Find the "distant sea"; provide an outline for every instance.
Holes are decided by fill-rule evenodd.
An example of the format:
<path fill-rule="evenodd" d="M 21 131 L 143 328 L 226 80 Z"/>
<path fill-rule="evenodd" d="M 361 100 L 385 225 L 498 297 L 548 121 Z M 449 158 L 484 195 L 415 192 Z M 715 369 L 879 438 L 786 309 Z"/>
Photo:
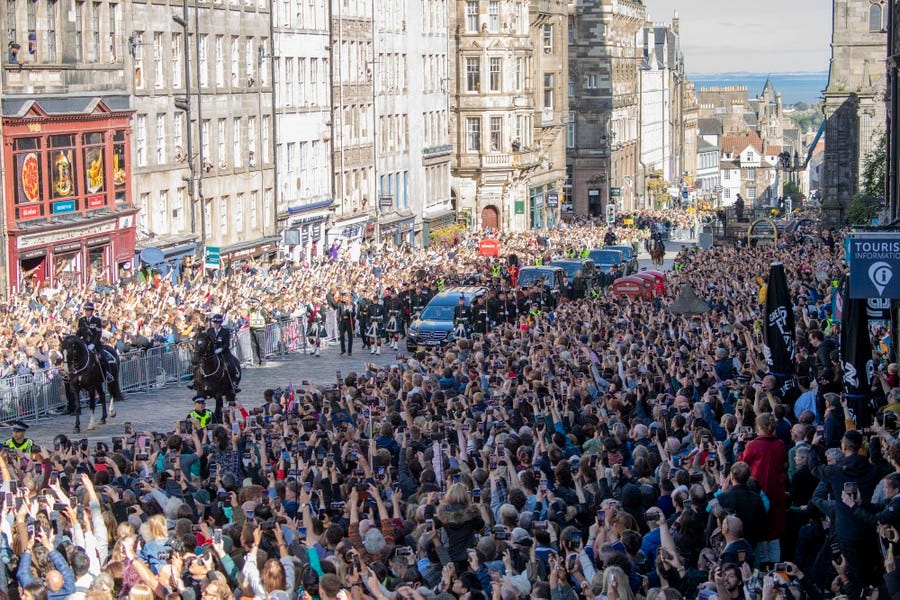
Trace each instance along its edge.
<path fill-rule="evenodd" d="M 746 85 L 751 98 L 761 92 L 765 84 L 766 79 L 770 77 L 777 92 L 781 92 L 784 105 L 793 104 L 801 101 L 811 104 L 818 102 L 821 98 L 821 92 L 827 86 L 828 71 L 817 72 L 775 73 L 767 74 L 738 72 L 688 75 L 689 79 L 695 82 L 696 88 L 720 86 L 741 85 Z"/>

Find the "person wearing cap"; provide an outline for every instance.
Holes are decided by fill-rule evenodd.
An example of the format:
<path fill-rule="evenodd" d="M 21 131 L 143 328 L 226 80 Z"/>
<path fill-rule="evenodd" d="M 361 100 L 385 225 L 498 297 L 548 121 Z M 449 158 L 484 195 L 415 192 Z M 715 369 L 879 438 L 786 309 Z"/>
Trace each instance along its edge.
<path fill-rule="evenodd" d="M 214 421 L 214 412 L 206 408 L 206 399 L 203 395 L 198 395 L 193 398 L 194 408 L 188 415 L 188 419 L 197 422 L 199 429 L 204 429 Z"/>
<path fill-rule="evenodd" d="M 466 305 L 464 294 L 460 294 L 458 304 L 454 309 L 454 318 L 455 334 L 457 338 L 467 338 L 472 322 L 472 311 L 470 307 Z"/>
<path fill-rule="evenodd" d="M 222 325 L 224 320 L 221 314 L 213 314 L 210 319 L 211 324 L 207 332 L 207 334 L 213 343 L 215 354 L 220 354 L 225 361 L 230 380 L 235 393 L 239 393 L 241 391 L 238 385 L 240 378 L 239 372 L 236 370 L 237 361 L 230 351 L 231 343 L 231 331 Z"/>
<path fill-rule="evenodd" d="M 100 364 L 106 380 L 110 381 L 112 377 L 109 371 L 105 353 L 98 351 L 100 350 L 102 335 L 102 319 L 94 314 L 94 303 L 89 301 L 84 304 L 84 315 L 78 318 L 76 336 L 84 342 L 87 346 L 89 351 L 94 353 Z"/>
<path fill-rule="evenodd" d="M 19 420 L 12 423 L 12 436 L 5 441 L 3 445 L 9 449 L 18 451 L 24 454 L 30 453 L 33 447 L 33 440 L 26 437 L 25 433 L 29 426 Z"/>

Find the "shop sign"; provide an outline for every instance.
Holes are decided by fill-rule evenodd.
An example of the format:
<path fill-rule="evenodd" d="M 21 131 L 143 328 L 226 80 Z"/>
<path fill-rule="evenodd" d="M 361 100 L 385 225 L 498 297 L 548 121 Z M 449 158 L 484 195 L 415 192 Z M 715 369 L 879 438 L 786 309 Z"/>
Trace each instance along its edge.
<path fill-rule="evenodd" d="M 312 240 L 315 241 L 321 239 L 321 223 L 318 223 L 314 225 L 313 224 L 311 232 Z"/>
<path fill-rule="evenodd" d="M 309 239 L 309 228 L 305 226 L 302 230 L 301 235 L 301 242 L 304 246 L 308 243 Z"/>
<path fill-rule="evenodd" d="M 20 259 L 32 259 L 42 257 L 47 255 L 47 248 L 41 248 L 25 251 L 20 254 Z"/>
<path fill-rule="evenodd" d="M 40 209 L 40 205 L 28 205 L 24 206 L 21 206 L 19 210 L 19 218 L 26 218 L 39 217 L 41 213 Z"/>
<path fill-rule="evenodd" d="M 524 215 L 525 213 L 525 202 L 523 201 L 515 201 L 515 204 L 514 211 L 516 215 Z"/>
<path fill-rule="evenodd" d="M 109 243 L 111 240 L 110 236 L 103 236 L 88 240 L 85 243 L 86 246 L 91 247 L 104 245 Z"/>
<path fill-rule="evenodd" d="M 384 236 L 394 235 L 397 231 L 397 225 L 395 222 L 394 224 L 382 225 L 381 228 L 381 235 Z"/>
<path fill-rule="evenodd" d="M 404 233 L 411 231 L 413 229 L 414 223 L 413 221 L 409 221 L 404 223 L 400 225 L 400 231 Z"/>
<path fill-rule="evenodd" d="M 104 206 L 105 202 L 105 197 L 102 195 L 96 195 L 87 197 L 87 208 L 96 208 Z"/>
<path fill-rule="evenodd" d="M 220 247 L 205 246 L 205 268 L 218 268 L 221 263 L 221 251 Z"/>
<path fill-rule="evenodd" d="M 52 205 L 52 212 L 55 214 L 60 214 L 74 212 L 75 208 L 75 201 L 71 200 L 55 202 Z"/>
<path fill-rule="evenodd" d="M 548 191 L 546 194 L 546 200 L 548 208 L 557 208 L 559 205 L 559 196 L 558 192 L 554 191 Z"/>
<path fill-rule="evenodd" d="M 107 221 L 102 223 L 83 228 L 69 228 L 63 231 L 58 231 L 26 236 L 19 236 L 17 239 L 17 248 L 21 249 L 30 247 L 50 245 L 62 241 L 71 239 L 75 237 L 83 238 L 105 233 L 110 233 L 114 231 L 116 227 L 116 221 Z"/>
<path fill-rule="evenodd" d="M 76 251 L 81 249 L 81 241 L 77 241 L 58 245 L 53 247 L 53 251 L 55 254 L 66 253 Z"/>
<path fill-rule="evenodd" d="M 393 207 L 393 196 L 381 196 L 379 199 L 379 207 L 382 209 L 388 208 L 388 209 Z"/>
<path fill-rule="evenodd" d="M 614 197 L 618 197 L 621 196 L 621 188 L 615 187 L 611 188 L 610 189 L 610 196 Z"/>

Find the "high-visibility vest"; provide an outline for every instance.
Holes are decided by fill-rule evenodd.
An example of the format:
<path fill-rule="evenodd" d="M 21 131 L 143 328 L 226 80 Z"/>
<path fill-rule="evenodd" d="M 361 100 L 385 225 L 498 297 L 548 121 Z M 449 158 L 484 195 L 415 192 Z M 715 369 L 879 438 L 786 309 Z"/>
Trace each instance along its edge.
<path fill-rule="evenodd" d="M 494 264 L 491 269 L 492 273 L 492 277 L 500 278 L 501 274 L 501 269 L 500 265 Z"/>
<path fill-rule="evenodd" d="M 21 445 L 17 445 L 13 438 L 9 438 L 4 442 L 4 446 L 8 448 L 13 450 L 17 450 L 24 453 L 29 453 L 33 445 L 33 441 L 30 439 L 25 439 Z"/>
<path fill-rule="evenodd" d="M 535 266 L 542 266 L 543 264 L 543 258 L 542 256 L 538 256 L 535 260 Z"/>
<path fill-rule="evenodd" d="M 589 249 L 587 248 L 583 248 L 580 254 L 581 259 L 585 259 L 589 258 Z"/>
<path fill-rule="evenodd" d="M 195 410 L 190 413 L 190 418 L 198 421 L 200 428 L 205 428 L 207 424 L 212 420 L 213 412 L 207 409 L 202 412 L 204 413 L 199 413 Z"/>
<path fill-rule="evenodd" d="M 250 327 L 257 329 L 265 328 L 266 323 L 264 318 L 262 312 L 258 311 L 252 311 L 250 314 Z"/>
<path fill-rule="evenodd" d="M 445 280 L 442 278 L 437 281 L 437 287 L 438 291 L 443 291 L 445 288 Z"/>

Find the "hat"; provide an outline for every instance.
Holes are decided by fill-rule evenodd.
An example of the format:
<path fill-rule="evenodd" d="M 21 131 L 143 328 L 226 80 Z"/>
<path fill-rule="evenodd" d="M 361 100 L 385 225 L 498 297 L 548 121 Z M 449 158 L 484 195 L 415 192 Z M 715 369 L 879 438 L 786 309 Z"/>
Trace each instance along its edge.
<path fill-rule="evenodd" d="M 221 314 L 214 314 L 210 319 L 212 323 L 216 323 L 219 324 L 223 323 L 223 318 Z"/>
<path fill-rule="evenodd" d="M 22 431 L 22 432 L 26 431 L 30 427 L 22 421 L 14 421 L 11 423 L 13 431 Z"/>
<path fill-rule="evenodd" d="M 203 505 L 208 505 L 211 501 L 209 492 L 205 489 L 201 489 L 193 494 L 193 498 L 196 503 Z"/>
<path fill-rule="evenodd" d="M 207 400 L 205 396 L 201 395 L 197 395 L 193 397 L 193 402 L 196 403 L 203 403 L 205 404 Z"/>
<path fill-rule="evenodd" d="M 89 310 L 93 311 L 95 307 L 94 306 L 93 302 L 88 301 L 84 304 L 83 308 L 85 311 Z"/>

